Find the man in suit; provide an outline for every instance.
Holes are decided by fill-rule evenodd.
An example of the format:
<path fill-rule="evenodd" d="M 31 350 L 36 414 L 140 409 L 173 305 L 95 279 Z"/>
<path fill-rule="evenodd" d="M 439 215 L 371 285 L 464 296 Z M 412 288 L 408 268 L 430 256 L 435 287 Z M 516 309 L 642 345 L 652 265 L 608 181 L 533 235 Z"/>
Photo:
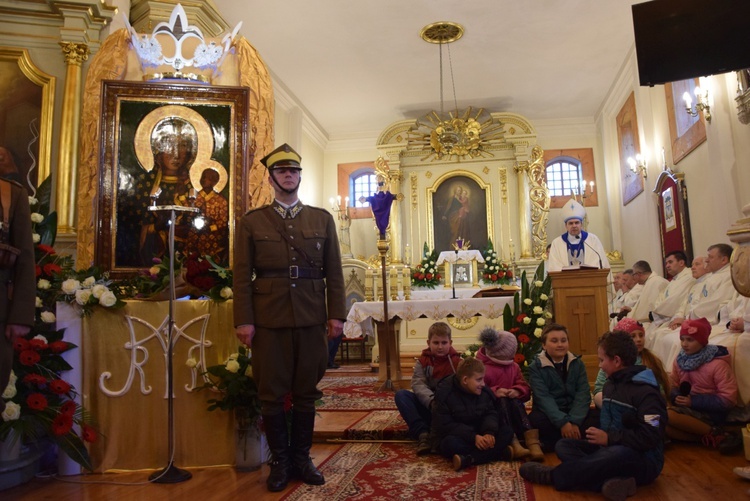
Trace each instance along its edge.
<path fill-rule="evenodd" d="M 301 178 L 300 156 L 286 143 L 260 160 L 269 169 L 269 182 L 275 190 L 275 201 L 270 205 L 249 211 L 238 224 L 235 248 L 234 284 L 234 321 L 238 340 L 252 348 L 253 374 L 257 382 L 268 443 L 273 457 L 267 486 L 270 491 L 282 491 L 294 475 L 309 484 L 321 485 L 326 482 L 309 457 L 315 418 L 315 402 L 323 396 L 316 386 L 325 373 L 328 359 L 327 338 L 341 337 L 345 316 L 345 290 L 340 252 L 334 219 L 327 211 L 300 203 L 297 194 Z M 293 407 L 290 441 L 288 436 L 284 400 L 290 394 Z"/>
<path fill-rule="evenodd" d="M 0 269 L 0 344 L 0 392 L 4 391 L 9 382 L 13 361 L 13 344 L 16 338 L 27 335 L 34 321 L 36 289 L 35 278 L 35 265 L 28 194 L 20 184 L 0 178 L 0 206 L 2 226 L 0 230 L 0 242 L 20 250 L 14 264 Z M 0 414 L 5 410 L 5 401 L 0 397 Z M 8 253 L 8 249 L 1 249 L 0 253 Z"/>

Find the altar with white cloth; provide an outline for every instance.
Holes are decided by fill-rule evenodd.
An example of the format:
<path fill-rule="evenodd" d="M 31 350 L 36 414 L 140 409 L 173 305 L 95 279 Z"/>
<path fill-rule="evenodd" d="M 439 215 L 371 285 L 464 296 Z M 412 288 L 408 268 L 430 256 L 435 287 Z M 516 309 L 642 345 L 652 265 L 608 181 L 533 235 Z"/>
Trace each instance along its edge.
<path fill-rule="evenodd" d="M 400 379 L 401 371 L 399 358 L 401 352 L 418 352 L 426 347 L 427 328 L 432 322 L 448 319 L 453 323 L 453 336 L 454 342 L 469 344 L 477 342 L 475 335 L 461 339 L 460 332 L 464 329 L 463 325 L 474 327 L 478 317 L 501 322 L 498 327 L 502 327 L 502 315 L 506 304 L 512 304 L 513 296 L 507 297 L 436 299 L 388 301 L 388 322 L 393 333 L 390 337 L 389 346 L 392 378 Z M 386 332 L 383 303 L 378 301 L 355 302 L 351 308 L 344 327 L 344 335 L 348 337 L 359 337 L 363 335 L 374 335 L 373 321 L 377 326 L 377 336 L 378 346 L 384 346 Z M 379 353 L 382 362 L 384 357 L 384 350 L 380 348 Z M 417 325 L 421 318 L 429 321 Z M 383 380 L 385 371 L 381 370 L 380 375 Z"/>
<path fill-rule="evenodd" d="M 67 359 L 74 369 L 63 374 L 80 392 L 83 404 L 95 420 L 95 426 L 100 433 L 99 440 L 90 446 L 91 459 L 96 471 L 162 468 L 168 463 L 166 338 L 169 303 L 165 301 L 127 301 L 125 307 L 115 310 L 99 308 L 89 317 L 80 318 L 78 312 L 66 303 L 57 303 L 57 327 L 65 329 L 65 340 L 76 344 L 79 348 L 65 353 L 76 359 Z M 230 465 L 234 463 L 234 426 L 232 413 L 219 410 L 209 413 L 207 400 L 216 396 L 207 390 L 195 391 L 203 384 L 200 374 L 208 366 L 223 363 L 239 346 L 233 330 L 232 300 L 222 303 L 205 300 L 182 300 L 174 302 L 173 366 L 174 382 L 175 464 L 180 467 Z"/>

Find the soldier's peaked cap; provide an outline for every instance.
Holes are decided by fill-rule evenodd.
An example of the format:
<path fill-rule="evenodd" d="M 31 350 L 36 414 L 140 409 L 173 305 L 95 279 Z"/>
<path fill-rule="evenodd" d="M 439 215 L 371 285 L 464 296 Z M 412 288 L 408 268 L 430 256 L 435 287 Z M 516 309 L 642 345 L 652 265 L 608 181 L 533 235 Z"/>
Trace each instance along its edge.
<path fill-rule="evenodd" d="M 274 150 L 263 158 L 261 159 L 261 163 L 270 170 L 282 168 L 302 169 L 300 164 L 301 158 L 299 154 L 295 151 L 289 145 L 285 143 Z"/>

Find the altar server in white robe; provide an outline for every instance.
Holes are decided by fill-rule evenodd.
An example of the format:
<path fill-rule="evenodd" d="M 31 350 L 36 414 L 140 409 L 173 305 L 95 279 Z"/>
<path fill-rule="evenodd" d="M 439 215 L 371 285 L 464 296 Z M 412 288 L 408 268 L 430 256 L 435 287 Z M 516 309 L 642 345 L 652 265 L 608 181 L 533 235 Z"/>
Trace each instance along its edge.
<path fill-rule="evenodd" d="M 564 267 L 583 265 L 609 269 L 610 265 L 603 247 L 598 237 L 592 233 L 584 231 L 582 227 L 584 218 L 586 214 L 585 208 L 572 198 L 565 205 L 562 210 L 567 232 L 553 240 L 550 248 L 547 268 L 549 272 L 561 271 Z"/>
<path fill-rule="evenodd" d="M 667 272 L 672 278 L 655 302 L 649 316 L 651 323 L 646 330 L 647 334 L 650 326 L 657 327 L 671 319 L 675 314 L 685 300 L 692 286 L 695 282 L 691 269 L 687 267 L 687 258 L 684 252 L 680 251 L 673 251 L 668 254 L 665 260 L 665 267 Z"/>
<path fill-rule="evenodd" d="M 710 344 L 726 346 L 732 358 L 735 375 L 737 381 L 741 405 L 747 405 L 750 401 L 750 365 L 743 362 L 750 359 L 750 298 L 743 296 L 735 291 L 734 296 L 720 312 L 720 323 L 713 329 L 709 339 Z"/>
<path fill-rule="evenodd" d="M 628 269 L 622 272 L 622 278 L 624 286 L 627 291 L 621 298 L 619 304 L 619 308 L 611 314 L 610 329 L 613 329 L 617 322 L 623 318 L 631 311 L 638 301 L 643 290 L 643 285 L 639 284 L 634 276 L 634 272 L 633 269 Z"/>
<path fill-rule="evenodd" d="M 668 286 L 668 281 L 662 277 L 654 274 L 648 262 L 642 260 L 636 262 L 633 266 L 633 275 L 637 282 L 644 287 L 638 300 L 628 313 L 627 317 L 632 318 L 640 323 L 645 324 L 649 322 L 649 314 L 654 305 L 664 289 Z"/>
<path fill-rule="evenodd" d="M 709 272 L 697 296 L 690 297 L 690 304 L 682 319 L 676 318 L 668 325 L 672 330 L 667 333 L 656 338 L 653 351 L 663 362 L 665 367 L 671 368 L 674 360 L 681 348 L 679 338 L 680 325 L 685 318 L 694 319 L 704 317 L 714 326 L 720 323 L 719 314 L 722 308 L 730 301 L 735 291 L 731 281 L 729 262 L 733 248 L 726 244 L 716 244 L 708 247 L 708 255 L 706 259 L 706 267 Z"/>

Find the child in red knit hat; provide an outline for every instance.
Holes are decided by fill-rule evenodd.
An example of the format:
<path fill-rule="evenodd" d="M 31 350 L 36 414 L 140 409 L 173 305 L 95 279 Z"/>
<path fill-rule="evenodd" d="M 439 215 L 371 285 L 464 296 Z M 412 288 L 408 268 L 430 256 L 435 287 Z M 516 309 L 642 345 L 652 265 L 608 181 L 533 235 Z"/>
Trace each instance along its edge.
<path fill-rule="evenodd" d="M 683 322 L 680 331 L 681 350 L 674 363 L 670 377 L 672 405 L 668 412 L 667 436 L 674 440 L 701 442 L 707 446 L 715 448 L 728 436 L 721 429 L 728 413 L 737 403 L 738 390 L 728 351 L 724 346 L 713 345 L 708 343 L 712 325 L 704 317 L 696 320 L 687 320 Z"/>

